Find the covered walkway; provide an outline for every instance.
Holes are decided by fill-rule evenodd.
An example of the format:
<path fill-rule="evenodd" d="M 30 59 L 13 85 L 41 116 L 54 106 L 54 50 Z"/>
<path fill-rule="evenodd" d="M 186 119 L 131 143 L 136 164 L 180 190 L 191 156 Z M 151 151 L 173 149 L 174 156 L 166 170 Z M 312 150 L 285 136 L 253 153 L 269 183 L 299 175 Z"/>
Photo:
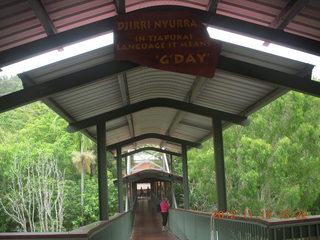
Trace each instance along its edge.
<path fill-rule="evenodd" d="M 149 198 L 138 199 L 137 205 L 136 212 L 133 229 L 132 234 L 130 240 L 180 240 L 172 234 L 168 232 L 161 232 L 161 217 L 159 213 L 157 213 Z"/>

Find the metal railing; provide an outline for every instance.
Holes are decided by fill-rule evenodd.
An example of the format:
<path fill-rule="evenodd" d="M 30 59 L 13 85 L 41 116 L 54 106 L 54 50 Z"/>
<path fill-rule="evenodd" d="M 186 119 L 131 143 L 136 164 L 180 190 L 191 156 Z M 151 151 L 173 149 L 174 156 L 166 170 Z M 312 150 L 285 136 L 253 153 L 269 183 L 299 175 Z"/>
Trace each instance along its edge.
<path fill-rule="evenodd" d="M 245 218 L 242 216 L 235 216 L 235 219 L 223 218 L 213 219 L 213 216 L 209 213 L 198 212 L 179 209 L 171 209 L 169 213 L 169 230 L 182 240 L 283 240 L 287 239 L 302 240 L 320 240 L 320 216 L 314 216 L 306 217 L 303 219 L 275 219 Z"/>
<path fill-rule="evenodd" d="M 56 240 L 80 239 L 83 240 L 128 240 L 131 234 L 133 223 L 133 218 L 134 214 L 132 210 L 116 215 L 109 220 L 96 222 L 82 227 L 76 230 L 69 232 L 43 233 L 0 233 L 0 239 L 15 239 L 19 240 L 26 239 L 40 239 L 47 240 L 45 239 Z"/>
<path fill-rule="evenodd" d="M 264 220 L 256 218 L 252 218 L 250 219 L 238 217 L 235 219 L 213 219 L 211 229 L 214 229 L 214 239 L 217 240 L 225 239 L 230 240 L 240 240 L 244 239 L 253 240 L 278 240 L 293 239 L 297 240 L 304 239 L 316 240 L 320 240 L 320 216 L 311 216 L 304 219 L 297 219 L 293 218 L 289 219 L 276 219 Z"/>
<path fill-rule="evenodd" d="M 169 214 L 168 226 L 171 232 L 182 240 L 210 240 L 210 236 L 211 234 L 210 229 L 211 215 L 207 213 L 203 213 L 194 211 L 189 211 L 181 209 L 170 209 Z"/>

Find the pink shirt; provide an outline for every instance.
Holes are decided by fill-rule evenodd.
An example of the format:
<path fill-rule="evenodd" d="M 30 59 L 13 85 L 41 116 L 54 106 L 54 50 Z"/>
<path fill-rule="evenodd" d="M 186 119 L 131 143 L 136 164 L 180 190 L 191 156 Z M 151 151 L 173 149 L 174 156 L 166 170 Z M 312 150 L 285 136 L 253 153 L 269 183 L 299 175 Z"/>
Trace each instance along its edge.
<path fill-rule="evenodd" d="M 169 203 L 162 201 L 160 203 L 161 212 L 168 212 L 169 207 L 170 207 Z"/>

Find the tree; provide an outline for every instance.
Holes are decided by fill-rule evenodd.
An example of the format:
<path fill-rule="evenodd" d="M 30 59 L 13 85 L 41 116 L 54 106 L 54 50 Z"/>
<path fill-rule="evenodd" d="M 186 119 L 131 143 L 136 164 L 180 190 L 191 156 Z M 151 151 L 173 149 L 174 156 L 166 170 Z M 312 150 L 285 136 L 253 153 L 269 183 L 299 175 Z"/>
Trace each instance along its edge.
<path fill-rule="evenodd" d="M 93 153 L 93 151 L 87 151 L 88 147 L 92 147 L 92 145 L 91 141 L 82 134 L 78 133 L 79 138 L 80 136 L 80 152 L 72 152 L 72 162 L 74 166 L 81 174 L 81 197 L 82 215 L 83 217 L 84 201 L 84 174 L 87 173 L 91 175 L 92 177 L 93 173 L 93 166 L 95 165 L 95 161 L 96 157 Z"/>
<path fill-rule="evenodd" d="M 35 161 L 29 158 L 26 162 L 21 159 L 14 159 L 13 167 L 11 170 L 11 183 L 9 187 L 9 191 L 3 198 L 10 204 L 4 204 L 4 201 L 0 199 L 0 203 L 6 214 L 11 217 L 14 221 L 18 223 L 20 230 L 26 232 L 30 231 L 33 232 L 37 231 L 48 232 L 62 231 L 63 227 L 64 207 L 64 173 L 58 169 L 57 161 L 54 159 L 42 158 L 41 156 Z"/>
<path fill-rule="evenodd" d="M 320 99 L 294 92 L 290 92 L 251 116 L 251 123 L 249 127 L 232 126 L 224 132 L 224 144 L 228 209 L 243 212 L 247 207 L 257 215 L 264 209 L 276 212 L 281 211 L 289 211 L 293 213 L 297 210 L 308 210 L 310 214 L 319 214 L 319 208 L 320 190 L 319 186 L 320 176 L 320 164 L 319 160 L 320 150 Z M 191 203 L 194 209 L 208 211 L 216 207 L 215 189 L 214 158 L 211 139 L 203 144 L 203 149 L 194 149 L 189 152 L 189 175 L 191 194 Z"/>

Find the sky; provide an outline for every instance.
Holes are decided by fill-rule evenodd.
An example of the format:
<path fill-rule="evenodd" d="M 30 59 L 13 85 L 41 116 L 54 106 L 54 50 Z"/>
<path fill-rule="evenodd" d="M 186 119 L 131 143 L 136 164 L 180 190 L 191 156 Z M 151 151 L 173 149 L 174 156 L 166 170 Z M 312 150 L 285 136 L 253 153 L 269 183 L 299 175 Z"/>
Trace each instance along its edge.
<path fill-rule="evenodd" d="M 0 76 L 13 76 L 19 73 L 25 72 L 39 67 L 83 53 L 108 45 L 113 44 L 113 34 L 109 33 L 101 36 L 68 46 L 64 47 L 62 51 L 55 50 L 5 67 L 1 68 Z M 263 45 L 264 41 L 251 38 L 221 30 L 213 28 L 208 28 L 209 35 L 213 38 L 223 41 L 266 52 L 303 62 L 309 63 L 316 66 L 313 72 L 313 76 L 320 79 L 320 56 L 313 55 L 274 44 L 271 43 L 267 46 Z"/>

